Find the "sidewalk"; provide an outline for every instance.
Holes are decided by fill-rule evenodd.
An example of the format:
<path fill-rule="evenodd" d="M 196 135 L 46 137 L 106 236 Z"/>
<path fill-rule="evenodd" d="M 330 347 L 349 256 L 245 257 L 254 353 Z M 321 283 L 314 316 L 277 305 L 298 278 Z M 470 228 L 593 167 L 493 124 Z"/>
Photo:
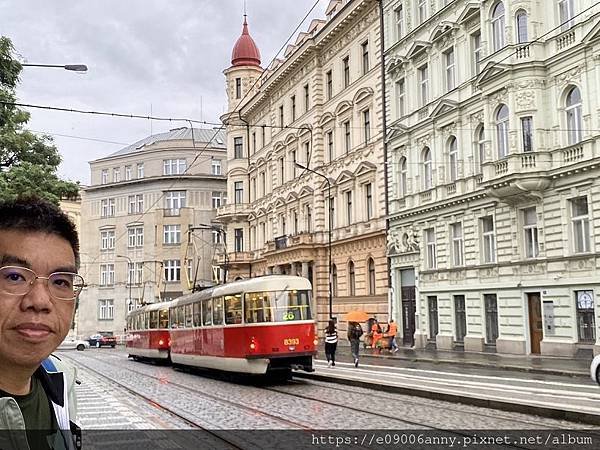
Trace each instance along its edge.
<path fill-rule="evenodd" d="M 444 365 L 481 367 L 491 369 L 510 370 L 551 375 L 563 375 L 577 377 L 590 377 L 590 370 L 591 358 L 571 358 L 530 355 L 506 355 L 502 354 L 455 351 L 445 351 L 400 347 L 398 352 L 392 353 L 387 350 L 382 350 L 380 354 L 376 349 L 364 349 L 361 345 L 360 354 L 361 358 L 371 358 L 370 364 L 379 364 L 387 366 L 401 365 L 403 361 L 419 362 Z M 352 362 L 349 346 L 340 340 L 336 354 L 336 360 Z M 317 359 L 325 359 L 324 346 L 320 345 Z"/>

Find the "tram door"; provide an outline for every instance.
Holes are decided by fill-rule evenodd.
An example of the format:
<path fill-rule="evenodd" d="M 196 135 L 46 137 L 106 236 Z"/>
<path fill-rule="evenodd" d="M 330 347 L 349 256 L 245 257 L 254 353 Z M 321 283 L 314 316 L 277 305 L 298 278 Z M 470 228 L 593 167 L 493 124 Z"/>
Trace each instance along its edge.
<path fill-rule="evenodd" d="M 403 335 L 403 345 L 410 346 L 414 345 L 415 324 L 416 302 L 415 278 L 413 269 L 401 270 L 401 287 L 402 309 Z"/>

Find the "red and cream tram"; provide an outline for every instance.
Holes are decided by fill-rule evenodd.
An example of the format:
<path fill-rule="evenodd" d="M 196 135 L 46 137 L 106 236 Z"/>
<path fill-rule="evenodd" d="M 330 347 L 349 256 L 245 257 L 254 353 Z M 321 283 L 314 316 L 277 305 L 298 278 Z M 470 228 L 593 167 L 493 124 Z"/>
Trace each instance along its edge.
<path fill-rule="evenodd" d="M 179 298 L 169 303 L 169 313 L 171 344 L 170 359 L 175 364 L 252 374 L 263 374 L 294 369 L 312 371 L 312 359 L 316 352 L 315 320 L 311 284 L 306 278 L 282 275 L 269 275 L 235 282 L 211 288 Z"/>
<path fill-rule="evenodd" d="M 127 319 L 127 328 L 128 332 L 126 346 L 130 357 L 136 360 L 140 359 L 169 360 L 170 356 L 169 311 L 169 303 L 156 303 L 144 306 L 128 314 Z"/>

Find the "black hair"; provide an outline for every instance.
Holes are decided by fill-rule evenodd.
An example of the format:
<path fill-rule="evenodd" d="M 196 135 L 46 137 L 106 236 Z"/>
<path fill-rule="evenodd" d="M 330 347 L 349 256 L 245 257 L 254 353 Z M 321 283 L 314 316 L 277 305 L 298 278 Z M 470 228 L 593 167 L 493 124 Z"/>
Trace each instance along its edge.
<path fill-rule="evenodd" d="M 335 332 L 335 322 L 332 318 L 330 321 L 329 319 L 328 325 L 326 331 L 331 334 Z"/>
<path fill-rule="evenodd" d="M 68 216 L 55 205 L 46 200 L 33 196 L 22 196 L 12 200 L 4 200 L 0 201 L 0 230 L 8 230 L 38 232 L 56 235 L 68 241 L 74 253 L 77 269 L 80 263 L 79 250 L 79 238 L 74 224 Z"/>

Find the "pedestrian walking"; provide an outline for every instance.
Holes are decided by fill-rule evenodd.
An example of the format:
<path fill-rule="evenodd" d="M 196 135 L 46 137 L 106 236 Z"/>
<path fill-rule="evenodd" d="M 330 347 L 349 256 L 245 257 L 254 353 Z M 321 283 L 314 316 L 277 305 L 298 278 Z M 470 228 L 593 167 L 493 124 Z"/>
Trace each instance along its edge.
<path fill-rule="evenodd" d="M 398 330 L 397 325 L 393 319 L 390 319 L 389 326 L 388 324 L 387 334 L 390 338 L 391 350 L 394 353 L 398 351 L 399 350 L 397 345 L 396 338 L 397 332 Z"/>
<path fill-rule="evenodd" d="M 349 322 L 347 335 L 350 342 L 352 355 L 354 360 L 355 367 L 358 367 L 359 361 L 360 337 L 362 336 L 363 332 L 362 328 L 358 322 Z"/>
<path fill-rule="evenodd" d="M 325 330 L 325 352 L 326 358 L 328 362 L 328 367 L 335 366 L 335 356 L 337 345 L 338 339 L 338 335 L 336 327 L 334 320 L 329 320 L 328 326 Z"/>

